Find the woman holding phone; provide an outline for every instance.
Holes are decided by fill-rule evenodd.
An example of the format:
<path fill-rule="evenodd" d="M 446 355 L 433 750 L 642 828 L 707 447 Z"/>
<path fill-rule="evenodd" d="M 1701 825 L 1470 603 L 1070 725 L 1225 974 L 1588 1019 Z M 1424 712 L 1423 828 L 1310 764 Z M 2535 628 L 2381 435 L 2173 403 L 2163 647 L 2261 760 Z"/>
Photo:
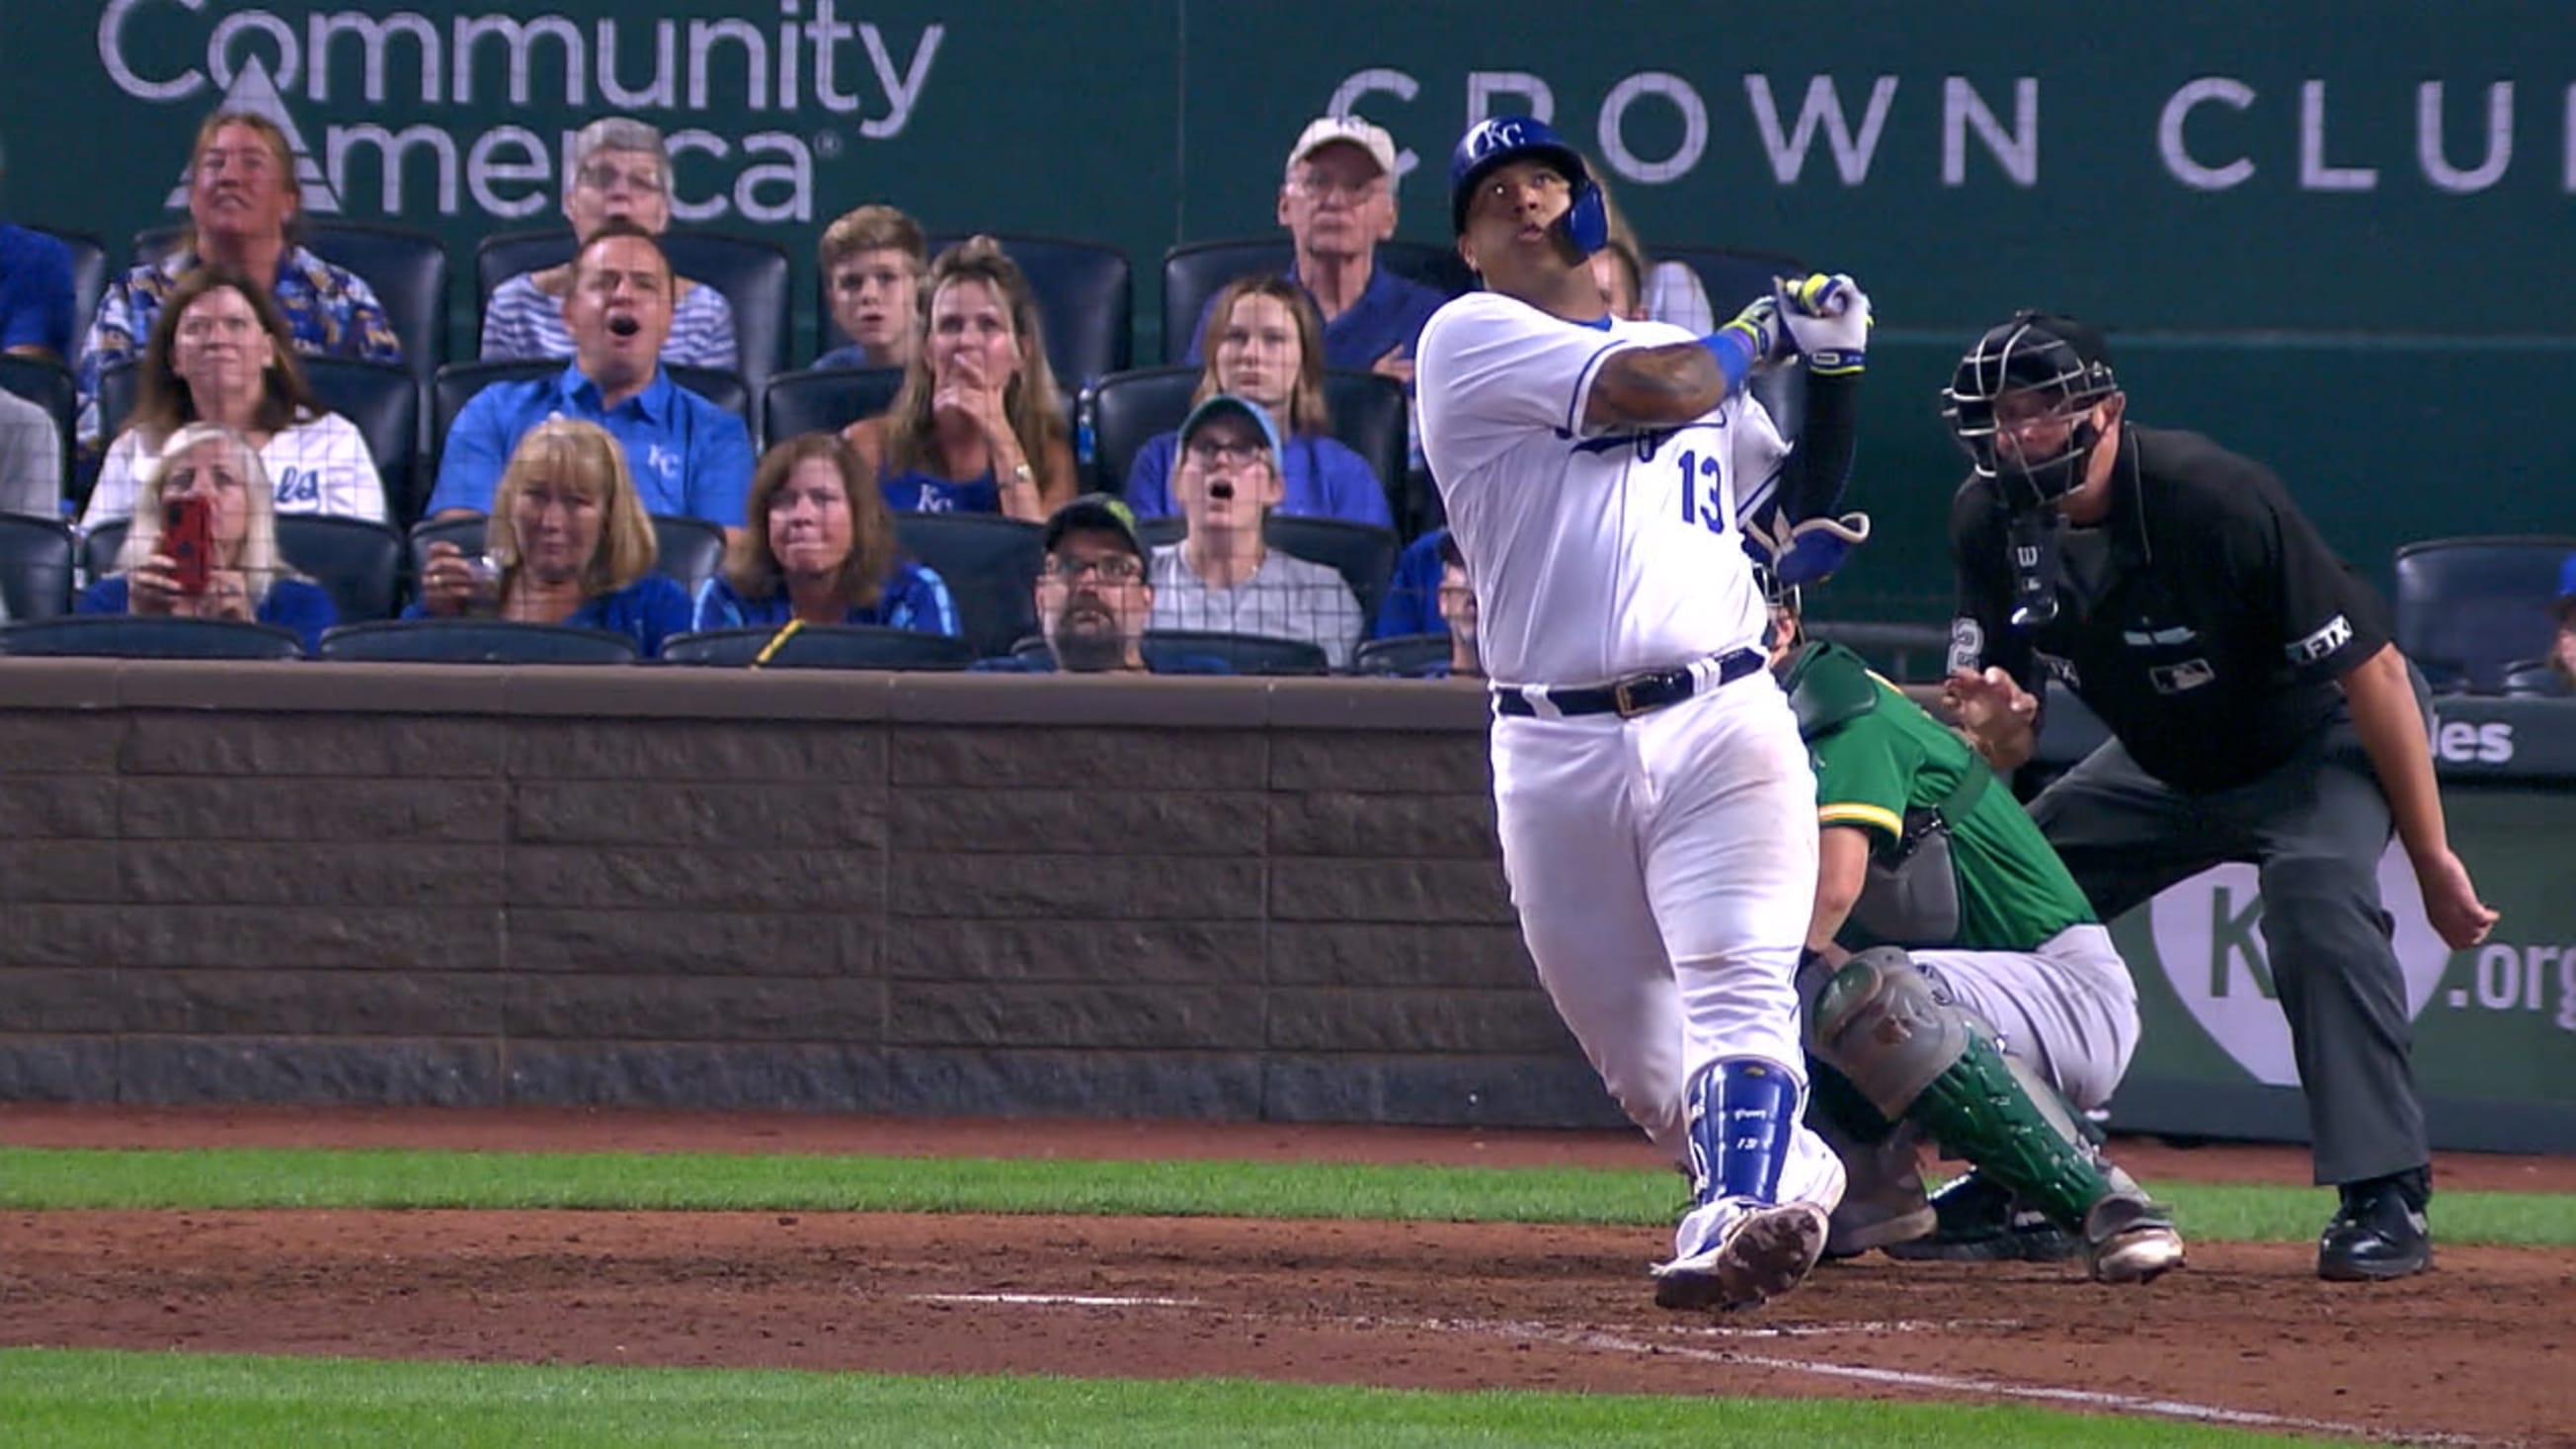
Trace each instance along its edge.
<path fill-rule="evenodd" d="M 431 542 L 421 570 L 421 597 L 404 611 L 404 618 L 486 615 L 524 622 L 568 625 L 630 635 L 644 658 L 658 657 L 665 638 L 690 629 L 690 597 L 675 580 L 654 571 L 658 547 L 652 525 L 635 488 L 622 445 L 598 424 L 557 416 L 535 426 L 518 442 L 497 488 L 481 558 L 470 558 L 448 540 Z"/>
<path fill-rule="evenodd" d="M 170 434 L 141 473 L 145 480 L 115 573 L 94 583 L 77 603 L 77 613 L 160 615 L 252 621 L 295 631 L 309 653 L 337 617 L 329 592 L 294 573 L 279 552 L 275 537 L 272 486 L 258 453 L 240 433 L 213 423 L 188 423 Z"/>

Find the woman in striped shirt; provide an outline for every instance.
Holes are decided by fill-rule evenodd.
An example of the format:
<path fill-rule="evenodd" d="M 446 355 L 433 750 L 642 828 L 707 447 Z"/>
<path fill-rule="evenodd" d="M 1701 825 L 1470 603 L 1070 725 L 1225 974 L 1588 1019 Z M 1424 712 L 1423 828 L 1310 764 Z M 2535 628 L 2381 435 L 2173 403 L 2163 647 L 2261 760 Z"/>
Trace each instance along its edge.
<path fill-rule="evenodd" d="M 631 118 L 613 117 L 593 122 L 576 136 L 562 208 L 577 238 L 576 251 L 610 218 L 628 219 L 658 237 L 670 224 L 670 163 L 662 135 L 656 128 Z M 569 263 L 519 274 L 497 286 L 487 304 L 482 326 L 481 360 L 488 361 L 571 357 L 575 347 L 560 313 L 571 283 Z M 738 365 L 738 348 L 732 308 L 718 289 L 684 277 L 677 280 L 671 329 L 660 355 L 664 364 L 734 370 Z"/>

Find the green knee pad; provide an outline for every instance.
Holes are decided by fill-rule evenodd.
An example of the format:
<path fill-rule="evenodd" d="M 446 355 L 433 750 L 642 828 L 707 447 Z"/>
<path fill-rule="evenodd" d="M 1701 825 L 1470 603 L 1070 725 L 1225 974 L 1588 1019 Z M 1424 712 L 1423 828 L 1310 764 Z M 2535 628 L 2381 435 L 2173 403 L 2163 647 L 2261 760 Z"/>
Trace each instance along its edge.
<path fill-rule="evenodd" d="M 2032 1069 L 1998 1050 L 1991 1029 L 1973 1013 L 1945 999 L 1901 949 L 1877 948 L 1856 955 L 1827 983 L 1809 1009 L 1810 1052 L 1844 1077 L 1884 1118 L 1912 1120 L 1953 1155 L 1964 1159 L 2062 1226 L 2080 1231 L 2087 1209 L 2112 1191 L 2063 1100 Z"/>

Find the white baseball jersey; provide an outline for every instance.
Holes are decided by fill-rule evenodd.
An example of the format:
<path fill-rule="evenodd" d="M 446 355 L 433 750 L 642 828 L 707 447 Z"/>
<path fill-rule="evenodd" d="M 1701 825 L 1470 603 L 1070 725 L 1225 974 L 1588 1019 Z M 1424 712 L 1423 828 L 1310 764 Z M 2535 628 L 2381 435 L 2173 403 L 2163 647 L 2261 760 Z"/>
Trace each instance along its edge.
<path fill-rule="evenodd" d="M 1422 442 L 1478 598 L 1480 651 L 1489 677 L 1504 683 L 1583 685 L 1762 643 L 1767 612 L 1736 527 L 1746 496 L 1769 488 L 1789 450 L 1762 404 L 1739 392 L 1695 421 L 1667 429 L 1594 431 L 1584 420 L 1590 388 L 1610 355 L 1629 348 L 1695 341 L 1684 329 L 1658 322 L 1569 323 L 1505 295 L 1479 292 L 1448 302 L 1425 325 L 1416 352 Z"/>

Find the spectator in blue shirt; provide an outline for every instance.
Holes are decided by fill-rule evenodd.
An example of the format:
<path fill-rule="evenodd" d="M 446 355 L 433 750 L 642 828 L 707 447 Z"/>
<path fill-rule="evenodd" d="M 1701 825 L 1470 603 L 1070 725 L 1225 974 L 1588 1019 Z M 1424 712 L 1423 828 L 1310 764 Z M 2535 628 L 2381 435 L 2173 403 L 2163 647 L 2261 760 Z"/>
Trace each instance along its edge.
<path fill-rule="evenodd" d="M 2562 691 L 2576 691 L 2576 555 L 2572 555 L 2562 563 L 2558 595 L 2554 603 L 2557 626 L 2549 659 L 2549 663 Z"/>
<path fill-rule="evenodd" d="M 1461 551 L 1453 534 L 1441 529 L 1436 547 L 1442 570 L 1436 590 L 1437 613 L 1445 624 L 1450 644 L 1449 656 L 1415 671 L 1415 677 L 1480 679 L 1484 677 L 1477 645 L 1478 606 Z"/>
<path fill-rule="evenodd" d="M 1279 457 L 1285 494 L 1273 513 L 1334 518 L 1392 528 L 1387 484 L 1362 457 L 1332 436 L 1323 385 L 1322 327 L 1310 300 L 1294 282 L 1280 277 L 1246 277 L 1224 287 L 1211 307 L 1203 350 L 1208 359 L 1192 405 L 1223 392 L 1245 398 L 1265 408 L 1284 443 Z M 1123 496 L 1139 517 L 1160 517 L 1176 513 L 1169 485 L 1178 456 L 1178 430 L 1150 438 L 1132 461 Z"/>
<path fill-rule="evenodd" d="M 1372 639 L 1447 632 L 1447 625 L 1438 608 L 1438 590 L 1443 577 L 1445 551 L 1450 547 L 1448 530 L 1441 528 L 1424 534 L 1405 547 L 1400 556 L 1370 632 Z"/>
<path fill-rule="evenodd" d="M 70 358 L 75 305 L 72 258 L 68 247 L 59 239 L 19 226 L 0 222 L 0 350 L 65 364 Z"/>
<path fill-rule="evenodd" d="M 1148 554 L 1137 531 L 1134 515 L 1121 500 L 1095 492 L 1075 498 L 1049 516 L 1043 535 L 1044 557 L 1035 586 L 1035 603 L 1046 650 L 978 662 L 976 670 L 1031 673 L 1231 673 L 1224 661 L 1187 656 L 1151 662 L 1141 646 L 1155 595 L 1148 574 Z"/>
<path fill-rule="evenodd" d="M 834 434 L 815 432 L 779 444 L 763 457 L 751 489 L 748 526 L 734 541 L 723 572 L 700 586 L 695 608 L 696 629 L 786 625 L 791 619 L 810 624 L 879 626 L 955 636 L 962 631 L 950 591 L 936 572 L 900 555 L 890 512 L 846 444 Z"/>
<path fill-rule="evenodd" d="M 1290 152 L 1277 204 L 1277 219 L 1291 234 L 1294 252 L 1288 276 L 1308 293 L 1324 320 L 1323 356 L 1329 368 L 1380 372 L 1413 386 L 1413 347 L 1424 324 L 1447 299 L 1442 293 L 1376 266 L 1376 246 L 1396 233 L 1395 146 L 1387 131 L 1357 117 L 1325 117 L 1309 123 Z M 1207 318 L 1202 314 L 1188 360 L 1201 361 Z"/>
<path fill-rule="evenodd" d="M 404 611 L 405 619 L 487 614 L 519 622 L 561 624 L 629 634 L 644 658 L 657 657 L 666 638 L 690 629 L 690 598 L 677 582 L 656 571 L 657 538 L 628 469 L 626 448 L 598 423 L 553 417 L 535 424 L 518 442 L 501 478 L 481 560 L 471 560 L 446 539 L 431 542 L 421 570 L 421 597 Z"/>
<path fill-rule="evenodd" d="M 835 220 L 822 235 L 817 252 L 832 321 L 849 343 L 818 356 L 815 368 L 903 368 L 909 365 L 921 338 L 920 296 L 929 265 L 926 238 L 917 221 L 891 205 L 873 204 L 856 207 Z"/>
<path fill-rule="evenodd" d="M 257 452 L 241 434 L 220 425 L 198 422 L 175 429 L 159 447 L 118 560 L 119 571 L 93 584 L 78 602 L 78 613 L 161 615 L 253 621 L 292 630 L 309 653 L 337 619 L 329 592 L 296 574 L 280 552 L 275 537 L 272 486 Z M 183 499 L 197 501 L 206 511 L 208 541 L 205 588 L 193 592 L 180 588 L 178 563 L 164 543 L 165 506 Z"/>
<path fill-rule="evenodd" d="M 1037 300 L 1023 273 L 992 237 L 978 236 L 945 249 L 933 264 L 928 286 L 926 335 L 907 367 L 901 389 L 886 414 L 852 423 L 842 432 L 892 509 L 900 511 L 997 513 L 1035 523 L 1076 493 L 1077 472 L 1059 392 L 1044 347 Z"/>
<path fill-rule="evenodd" d="M 611 219 L 575 257 L 572 290 L 563 303 L 564 320 L 576 343 L 575 361 L 559 376 L 487 387 L 465 406 L 448 435 L 428 512 L 445 517 L 491 511 L 503 467 L 527 430 L 553 415 L 599 423 L 621 444 L 645 513 L 705 519 L 739 533 L 754 456 L 743 420 L 672 381 L 658 359 L 672 319 L 672 271 L 654 238 L 633 222 Z"/>

